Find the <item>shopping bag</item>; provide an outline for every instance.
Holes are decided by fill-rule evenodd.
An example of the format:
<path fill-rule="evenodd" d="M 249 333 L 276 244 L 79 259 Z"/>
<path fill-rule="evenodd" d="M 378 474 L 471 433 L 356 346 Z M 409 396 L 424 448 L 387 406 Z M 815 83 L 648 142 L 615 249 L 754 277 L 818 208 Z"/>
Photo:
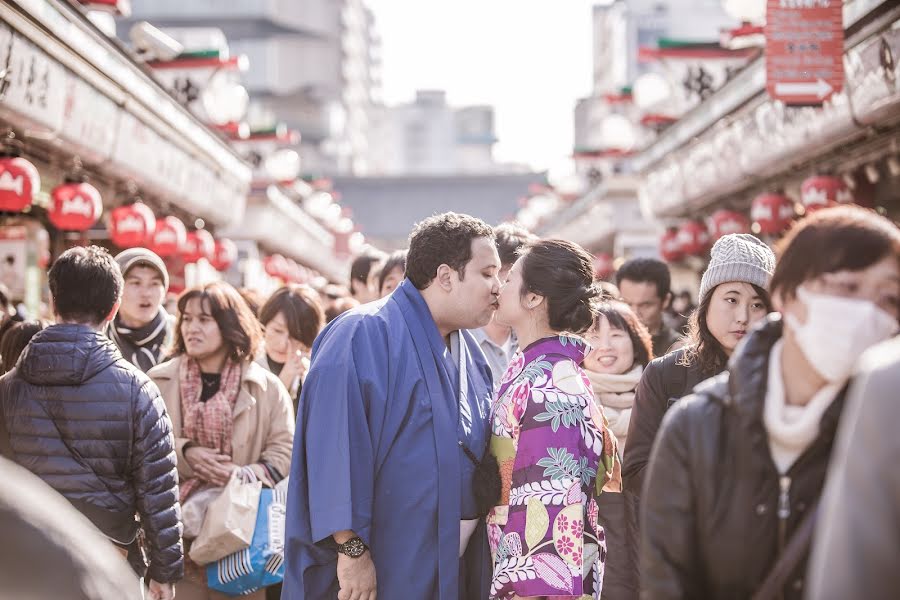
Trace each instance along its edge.
<path fill-rule="evenodd" d="M 259 507 L 253 539 L 249 547 L 235 553 L 207 566 L 207 579 L 209 588 L 232 596 L 247 594 L 282 581 L 284 572 L 285 517 L 288 479 L 278 483 L 274 489 L 263 489 L 260 496 Z"/>
<path fill-rule="evenodd" d="M 224 488 L 220 487 L 211 487 L 193 493 L 182 505 L 183 538 L 187 540 L 195 539 L 198 535 L 201 529 L 206 513 L 211 502 L 221 494 Z"/>
<path fill-rule="evenodd" d="M 257 515 L 262 484 L 258 480 L 248 484 L 241 478 L 240 471 L 236 470 L 219 496 L 209 504 L 200 532 L 190 548 L 189 556 L 198 565 L 207 565 L 246 547 L 252 542 Z"/>

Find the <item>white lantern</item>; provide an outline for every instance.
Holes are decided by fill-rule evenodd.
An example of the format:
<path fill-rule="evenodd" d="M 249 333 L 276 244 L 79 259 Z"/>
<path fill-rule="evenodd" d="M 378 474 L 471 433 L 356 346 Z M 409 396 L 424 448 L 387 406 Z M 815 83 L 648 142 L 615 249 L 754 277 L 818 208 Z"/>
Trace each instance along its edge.
<path fill-rule="evenodd" d="M 249 96 L 247 90 L 242 86 L 234 81 L 228 73 L 222 72 L 213 76 L 201 93 L 200 100 L 204 111 L 211 122 L 217 126 L 240 121 L 246 113 L 249 103 Z"/>
<path fill-rule="evenodd" d="M 601 136 L 604 148 L 626 151 L 632 149 L 636 142 L 635 128 L 629 119 L 621 115 L 615 114 L 605 117 L 601 124 Z"/>
<path fill-rule="evenodd" d="M 649 111 L 657 109 L 670 101 L 673 95 L 671 86 L 668 80 L 658 73 L 650 72 L 642 75 L 636 80 L 633 86 L 632 91 L 635 104 L 641 109 L 645 111 Z"/>
<path fill-rule="evenodd" d="M 722 0 L 722 6 L 726 13 L 733 18 L 741 22 L 747 22 L 757 24 L 764 23 L 766 16 L 766 0 Z"/>
<path fill-rule="evenodd" d="M 286 148 L 275 151 L 264 160 L 264 170 L 274 181 L 293 181 L 299 175 L 301 166 L 300 162 L 300 158 L 297 152 Z"/>

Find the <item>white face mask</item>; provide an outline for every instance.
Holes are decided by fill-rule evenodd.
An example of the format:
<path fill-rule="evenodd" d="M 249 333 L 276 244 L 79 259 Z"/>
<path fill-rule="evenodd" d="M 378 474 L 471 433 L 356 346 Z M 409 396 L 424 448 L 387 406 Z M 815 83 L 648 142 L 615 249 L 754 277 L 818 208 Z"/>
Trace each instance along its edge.
<path fill-rule="evenodd" d="M 801 350 L 814 369 L 829 383 L 842 383 L 850 377 L 854 364 L 866 349 L 893 336 L 898 330 L 898 320 L 870 301 L 813 293 L 800 286 L 797 290 L 797 297 L 807 308 L 807 320 L 802 325 L 793 314 L 784 313 L 784 320 L 791 328 Z"/>

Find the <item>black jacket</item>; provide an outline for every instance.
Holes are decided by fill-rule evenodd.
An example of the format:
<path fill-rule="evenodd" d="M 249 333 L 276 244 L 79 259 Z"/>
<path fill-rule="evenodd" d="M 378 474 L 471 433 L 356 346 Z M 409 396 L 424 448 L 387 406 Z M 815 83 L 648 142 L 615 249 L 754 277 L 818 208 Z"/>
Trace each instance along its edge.
<path fill-rule="evenodd" d="M 783 333 L 779 316 L 771 315 L 763 326 L 754 330 L 731 358 L 728 372 L 700 385 L 693 396 L 682 399 L 665 417 L 653 450 L 642 500 L 641 580 L 643 597 L 657 599 L 675 598 L 738 599 L 751 597 L 775 563 L 781 549 L 820 495 L 838 421 L 843 405 L 843 391 L 822 416 L 818 437 L 781 478 L 773 462 L 762 420 L 767 381 L 770 349 Z M 806 562 L 805 558 L 791 575 L 784 590 L 785 598 L 802 599 Z"/>
<path fill-rule="evenodd" d="M 35 335 L 15 368 L 0 380 L 0 399 L 13 459 L 45 481 L 66 498 L 109 537 L 124 546 L 130 545 L 137 534 L 136 514 L 145 533 L 150 555 L 149 577 L 160 582 L 175 582 L 183 576 L 183 557 L 174 440 L 170 422 L 158 390 L 148 377 L 124 360 L 112 340 L 86 326 L 65 324 L 51 326 Z"/>

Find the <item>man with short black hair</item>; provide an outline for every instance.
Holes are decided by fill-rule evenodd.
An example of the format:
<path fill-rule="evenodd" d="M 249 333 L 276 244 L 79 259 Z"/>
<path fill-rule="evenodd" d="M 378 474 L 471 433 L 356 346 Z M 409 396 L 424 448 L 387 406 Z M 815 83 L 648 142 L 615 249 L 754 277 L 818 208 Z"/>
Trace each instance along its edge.
<path fill-rule="evenodd" d="M 380 297 L 378 291 L 375 287 L 372 273 L 386 258 L 385 254 L 372 250 L 360 254 L 355 258 L 351 265 L 349 285 L 351 296 L 361 304 L 376 300 Z"/>
<path fill-rule="evenodd" d="M 635 258 L 624 263 L 616 273 L 616 283 L 622 298 L 631 308 L 649 331 L 652 337 L 652 346 L 654 357 L 661 357 L 675 348 L 681 337 L 678 333 L 666 326 L 663 319 L 664 312 L 672 301 L 671 286 L 671 276 L 668 266 L 660 260 L 649 258 Z"/>
<path fill-rule="evenodd" d="M 15 368 L 0 379 L 0 414 L 7 430 L 11 458 L 44 480 L 82 513 L 123 552 L 141 577 L 146 569 L 138 530 L 143 529 L 149 552 L 149 591 L 153 599 L 172 599 L 175 583 L 183 576 L 183 555 L 173 430 L 158 390 L 149 378 L 123 358 L 113 342 L 103 333 L 120 306 L 123 282 L 118 265 L 104 249 L 94 246 L 70 248 L 55 261 L 47 276 L 57 322 L 35 335 Z"/>
<path fill-rule="evenodd" d="M 289 485 L 284 599 L 321 598 L 402 598 L 438 600 L 480 599 L 486 596 L 490 565 L 483 525 L 477 526 L 487 510 L 476 501 L 473 480 L 476 464 L 484 459 L 490 434 L 488 422 L 492 389 L 490 369 L 469 330 L 489 323 L 498 304 L 500 263 L 491 228 L 477 218 L 448 212 L 420 222 L 411 234 L 405 278 L 390 296 L 352 310 L 330 324 L 315 341 L 310 369 L 303 388 L 297 434 Z"/>

